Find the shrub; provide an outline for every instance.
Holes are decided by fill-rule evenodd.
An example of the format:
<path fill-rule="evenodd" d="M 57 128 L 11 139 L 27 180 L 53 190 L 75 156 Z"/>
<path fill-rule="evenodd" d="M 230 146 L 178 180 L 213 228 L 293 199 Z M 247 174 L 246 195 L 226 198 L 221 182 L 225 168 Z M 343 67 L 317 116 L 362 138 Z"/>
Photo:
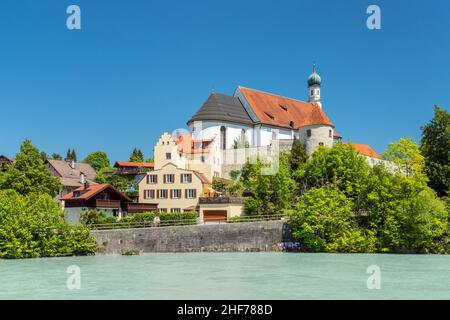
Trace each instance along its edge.
<path fill-rule="evenodd" d="M 26 196 L 20 195 L 16 192 L 12 190 L 0 191 L 0 258 L 21 258 L 44 257 L 62 256 L 71 255 L 85 255 L 94 253 L 96 249 L 96 241 L 90 236 L 89 231 L 84 224 L 74 227 L 66 225 L 60 208 L 49 195 L 41 195 L 31 194 Z"/>

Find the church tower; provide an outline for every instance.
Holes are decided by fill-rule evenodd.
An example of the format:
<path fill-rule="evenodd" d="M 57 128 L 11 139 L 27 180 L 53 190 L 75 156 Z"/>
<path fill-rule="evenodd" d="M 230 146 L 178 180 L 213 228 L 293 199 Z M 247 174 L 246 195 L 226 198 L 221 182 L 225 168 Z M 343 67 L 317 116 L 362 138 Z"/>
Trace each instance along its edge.
<path fill-rule="evenodd" d="M 308 85 L 308 93 L 309 99 L 308 101 L 312 103 L 316 103 L 321 108 L 322 108 L 322 104 L 320 95 L 321 85 L 321 78 L 317 72 L 316 73 L 315 63 L 313 66 L 313 71 L 311 75 L 309 76 L 307 81 Z"/>

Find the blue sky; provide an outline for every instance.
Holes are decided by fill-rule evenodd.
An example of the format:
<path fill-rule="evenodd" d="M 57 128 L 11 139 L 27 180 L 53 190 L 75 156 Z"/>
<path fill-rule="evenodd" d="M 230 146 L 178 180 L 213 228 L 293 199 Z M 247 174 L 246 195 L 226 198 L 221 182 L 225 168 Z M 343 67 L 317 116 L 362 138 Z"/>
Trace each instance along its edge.
<path fill-rule="evenodd" d="M 403 137 L 412 137 L 418 142 L 420 138 L 420 127 L 432 117 L 434 104 L 450 108 L 450 1 L 326 1 L 210 0 L 174 1 L 26 0 L 1 0 L 0 5 L 0 154 L 13 156 L 24 138 L 30 138 L 36 146 L 49 153 L 57 152 L 64 155 L 68 148 L 76 148 L 79 159 L 96 150 L 105 150 L 112 160 L 126 160 L 134 147 L 140 147 L 147 157 L 151 154 L 154 143 L 162 132 L 185 127 L 187 121 L 203 103 L 213 89 L 219 93 L 232 94 L 236 86 L 241 85 L 303 100 L 307 100 L 306 79 L 315 60 L 323 80 L 322 97 L 325 111 L 344 139 L 368 144 L 381 153 L 389 143 Z M 69 31 L 66 27 L 66 9 L 72 3 L 81 7 L 82 30 Z M 382 30 L 366 29 L 366 9 L 370 3 L 381 7 Z"/>

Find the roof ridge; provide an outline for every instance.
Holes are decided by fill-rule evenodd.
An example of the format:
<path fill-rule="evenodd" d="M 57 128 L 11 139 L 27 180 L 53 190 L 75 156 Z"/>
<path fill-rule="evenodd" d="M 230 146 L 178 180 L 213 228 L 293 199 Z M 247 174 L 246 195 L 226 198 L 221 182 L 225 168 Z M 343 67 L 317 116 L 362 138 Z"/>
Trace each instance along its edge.
<path fill-rule="evenodd" d="M 297 99 L 281 95 L 265 91 L 257 89 L 249 88 L 244 86 L 240 86 L 239 84 L 238 88 L 241 88 L 245 89 L 259 92 L 282 98 L 299 102 L 303 103 L 307 103 L 312 105 L 315 106 L 315 105 L 310 102 Z"/>

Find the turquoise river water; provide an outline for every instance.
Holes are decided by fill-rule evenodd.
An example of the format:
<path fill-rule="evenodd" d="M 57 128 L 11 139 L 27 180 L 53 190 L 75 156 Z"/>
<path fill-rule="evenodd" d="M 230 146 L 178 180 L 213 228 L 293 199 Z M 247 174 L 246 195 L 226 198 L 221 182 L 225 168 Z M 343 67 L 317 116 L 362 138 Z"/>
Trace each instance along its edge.
<path fill-rule="evenodd" d="M 432 255 L 328 254 L 285 253 L 159 253 L 136 256 L 102 256 L 12 260 L 0 260 L 0 299 L 450 299 L 450 256 Z M 78 266 L 80 271 L 80 288 L 69 290 L 66 283 L 71 274 L 67 273 L 67 268 L 72 265 Z M 379 279 L 380 289 L 368 289 L 367 280 L 372 275 L 367 273 L 367 268 L 372 265 L 378 266 L 381 273 Z"/>

